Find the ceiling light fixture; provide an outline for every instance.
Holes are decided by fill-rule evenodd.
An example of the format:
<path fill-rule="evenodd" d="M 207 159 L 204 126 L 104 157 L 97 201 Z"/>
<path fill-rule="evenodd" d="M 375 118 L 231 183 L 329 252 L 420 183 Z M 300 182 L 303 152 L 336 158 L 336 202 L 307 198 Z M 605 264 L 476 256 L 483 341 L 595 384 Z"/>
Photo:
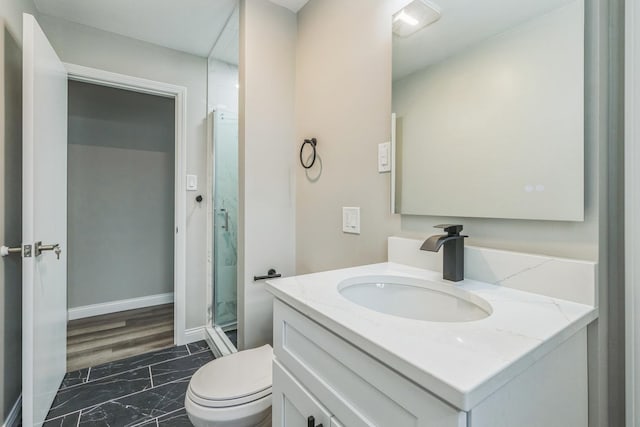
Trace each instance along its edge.
<path fill-rule="evenodd" d="M 403 8 L 397 15 L 394 20 L 395 21 L 401 21 L 411 26 L 416 26 L 419 22 L 419 21 L 406 13 Z"/>
<path fill-rule="evenodd" d="M 441 16 L 440 8 L 434 4 L 426 0 L 414 0 L 393 15 L 393 33 L 400 37 L 407 37 L 425 27 L 439 20 Z"/>

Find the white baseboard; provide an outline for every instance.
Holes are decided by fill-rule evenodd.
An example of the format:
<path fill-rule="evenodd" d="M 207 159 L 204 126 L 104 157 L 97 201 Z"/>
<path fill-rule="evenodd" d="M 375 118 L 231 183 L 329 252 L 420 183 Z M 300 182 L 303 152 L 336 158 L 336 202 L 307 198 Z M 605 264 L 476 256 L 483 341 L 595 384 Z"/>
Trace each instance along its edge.
<path fill-rule="evenodd" d="M 167 293 L 149 296 L 110 302 L 90 305 L 68 309 L 68 320 L 73 320 L 123 311 L 148 307 L 170 303 L 174 302 L 174 293 Z"/>
<path fill-rule="evenodd" d="M 16 427 L 19 423 L 21 418 L 22 406 L 22 399 L 21 395 L 20 395 L 9 413 L 2 427 Z"/>
<path fill-rule="evenodd" d="M 206 334 L 204 325 L 200 327 L 192 328 L 184 330 L 184 340 L 183 344 L 186 344 L 203 340 L 205 340 Z"/>

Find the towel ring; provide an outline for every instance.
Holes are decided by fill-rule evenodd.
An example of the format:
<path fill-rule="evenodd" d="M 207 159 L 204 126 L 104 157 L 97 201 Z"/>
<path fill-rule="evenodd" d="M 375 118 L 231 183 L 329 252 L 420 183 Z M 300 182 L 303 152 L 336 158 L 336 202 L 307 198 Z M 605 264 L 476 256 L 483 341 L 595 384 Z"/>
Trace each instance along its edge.
<path fill-rule="evenodd" d="M 310 169 L 315 163 L 317 155 L 317 138 L 312 138 L 310 139 L 305 139 L 301 147 L 299 156 L 301 164 L 305 169 Z M 310 163 L 305 163 L 303 156 L 304 147 L 308 144 L 312 147 L 312 155 Z"/>

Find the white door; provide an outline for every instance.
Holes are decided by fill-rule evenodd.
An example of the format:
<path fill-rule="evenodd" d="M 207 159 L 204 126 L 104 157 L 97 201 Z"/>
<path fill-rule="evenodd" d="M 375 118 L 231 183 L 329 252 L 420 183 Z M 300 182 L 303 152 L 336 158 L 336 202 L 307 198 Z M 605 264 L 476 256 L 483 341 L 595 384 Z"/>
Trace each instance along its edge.
<path fill-rule="evenodd" d="M 66 70 L 32 15 L 24 14 L 23 23 L 23 250 L 23 426 L 40 425 L 45 418 L 66 370 L 66 259 L 67 147 L 67 77 Z M 40 254 L 38 241 L 44 245 Z"/>

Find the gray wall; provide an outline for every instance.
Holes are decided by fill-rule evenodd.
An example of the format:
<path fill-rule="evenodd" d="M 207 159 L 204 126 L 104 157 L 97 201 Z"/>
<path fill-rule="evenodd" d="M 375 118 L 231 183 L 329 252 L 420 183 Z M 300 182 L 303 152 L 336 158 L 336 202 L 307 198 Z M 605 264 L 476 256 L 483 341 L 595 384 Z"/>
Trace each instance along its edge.
<path fill-rule="evenodd" d="M 0 0 L 0 239 L 0 244 L 20 245 L 21 241 L 22 147 L 22 16 L 23 12 L 34 13 L 34 6 L 30 0 Z M 0 387 L 0 423 L 4 421 L 21 393 L 21 261 L 19 257 L 0 258 L 0 376 L 2 383 Z"/>
<path fill-rule="evenodd" d="M 296 102 L 297 141 L 312 136 L 318 137 L 318 149 L 323 161 L 323 174 L 317 182 L 307 180 L 302 169 L 298 167 L 296 199 L 296 234 L 297 272 L 302 273 L 386 260 L 386 237 L 392 234 L 423 238 L 434 233 L 433 224 L 462 221 L 473 245 L 599 261 L 600 320 L 590 328 L 590 423 L 595 426 L 614 425 L 608 422 L 609 413 L 618 412 L 625 404 L 618 399 L 608 403 L 607 370 L 608 346 L 607 335 L 609 303 L 619 309 L 619 301 L 609 301 L 610 289 L 620 289 L 622 283 L 608 268 L 608 250 L 621 243 L 618 235 L 612 236 L 611 224 L 619 223 L 620 202 L 614 197 L 620 186 L 608 179 L 608 172 L 619 173 L 619 140 L 613 135 L 618 124 L 609 121 L 610 90 L 615 79 L 610 77 L 609 60 L 610 28 L 620 28 L 620 20 L 609 22 L 609 9 L 615 1 L 586 0 L 585 114 L 585 222 L 565 222 L 410 216 L 393 216 L 389 214 L 389 175 L 376 172 L 377 144 L 389 140 L 391 105 L 391 14 L 402 6 L 402 1 L 374 0 L 311 0 L 298 14 Z M 348 235 L 341 233 L 341 206 L 361 206 L 362 235 Z M 624 352 L 620 347 L 612 352 Z"/>
<path fill-rule="evenodd" d="M 68 212 L 68 304 L 69 308 L 173 292 L 174 162 L 175 138 L 174 115 L 174 100 L 166 98 L 78 82 L 69 81 Z"/>
<path fill-rule="evenodd" d="M 318 153 L 322 162 L 322 176 L 314 182 L 307 179 L 304 170 L 296 160 L 296 265 L 298 274 L 382 261 L 386 260 L 386 237 L 398 233 L 400 229 L 400 217 L 390 214 L 390 174 L 378 174 L 377 169 L 377 144 L 389 141 L 391 114 L 391 16 L 393 8 L 388 0 L 311 0 L 298 14 L 298 34 L 296 56 L 296 150 L 304 138 L 318 138 Z M 361 210 L 361 235 L 351 235 L 342 233 L 342 206 L 359 206 Z"/>
<path fill-rule="evenodd" d="M 611 31 L 608 40 L 609 47 L 607 63 L 608 67 L 607 73 L 609 80 L 610 101 L 607 113 L 610 119 L 610 125 L 608 129 L 608 159 L 609 169 L 607 187 L 608 201 L 606 205 L 609 217 L 606 226 L 607 247 L 601 249 L 601 258 L 606 255 L 608 267 L 606 280 L 609 285 L 601 291 L 607 293 L 608 315 L 607 335 L 608 339 L 608 363 L 610 367 L 608 374 L 608 401 L 612 402 L 609 417 L 609 426 L 622 426 L 625 422 L 625 350 L 625 285 L 625 249 L 624 188 L 624 141 L 625 115 L 624 111 L 625 101 L 624 73 L 625 25 L 625 0 L 613 0 L 608 3 L 609 27 Z"/>
<path fill-rule="evenodd" d="M 63 61 L 109 71 L 168 83 L 187 87 L 186 107 L 187 111 L 186 129 L 187 141 L 187 173 L 199 175 L 200 191 L 205 191 L 204 185 L 206 181 L 207 59 L 148 43 L 48 16 L 40 16 L 39 21 L 47 36 Z M 207 219 L 206 204 L 195 202 L 195 193 L 188 193 L 186 211 L 187 219 L 186 252 L 186 328 L 202 327 L 206 321 L 206 268 L 207 264 L 206 243 L 206 229 Z"/>

